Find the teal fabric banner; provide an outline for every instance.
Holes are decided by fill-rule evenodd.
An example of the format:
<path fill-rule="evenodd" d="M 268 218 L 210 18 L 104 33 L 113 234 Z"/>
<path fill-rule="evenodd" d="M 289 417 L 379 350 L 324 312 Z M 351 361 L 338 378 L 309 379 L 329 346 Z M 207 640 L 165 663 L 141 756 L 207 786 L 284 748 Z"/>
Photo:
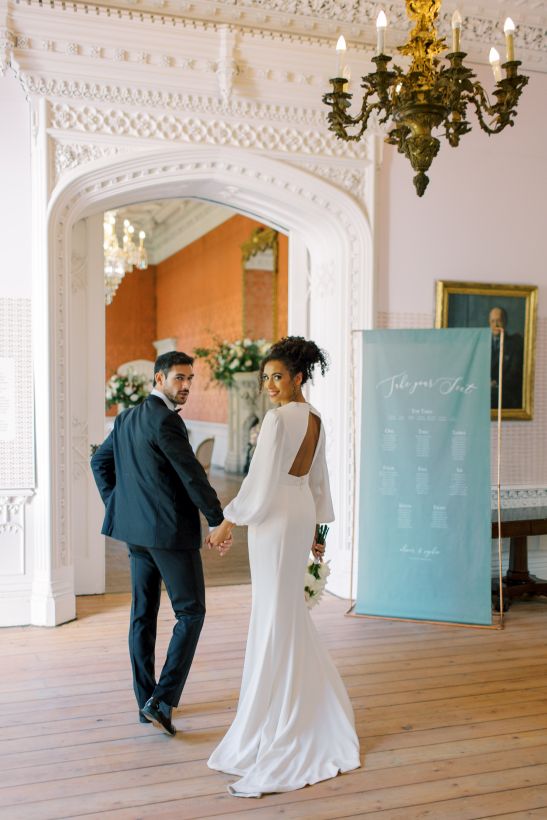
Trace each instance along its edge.
<path fill-rule="evenodd" d="M 448 329 L 440 330 L 388 330 L 363 332 L 363 421 L 361 462 L 360 535 L 356 613 L 391 617 L 482 624 L 491 624 L 490 398 L 490 366 L 491 342 L 489 329 Z"/>

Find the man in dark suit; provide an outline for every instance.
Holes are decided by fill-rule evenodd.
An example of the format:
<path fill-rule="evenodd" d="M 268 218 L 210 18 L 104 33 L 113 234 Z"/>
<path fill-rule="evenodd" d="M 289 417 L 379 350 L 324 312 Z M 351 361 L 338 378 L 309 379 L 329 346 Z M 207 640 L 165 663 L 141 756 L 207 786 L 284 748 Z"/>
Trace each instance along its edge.
<path fill-rule="evenodd" d="M 141 722 L 151 722 L 172 736 L 177 732 L 171 718 L 173 707 L 177 706 L 191 665 L 205 616 L 205 595 L 201 553 L 200 509 L 211 526 L 218 526 L 223 518 L 221 505 L 190 445 L 186 428 L 175 407 L 186 403 L 193 378 L 193 358 L 175 351 L 158 356 L 154 370 L 155 387 L 144 402 L 121 413 L 116 419 L 112 432 L 94 454 L 91 464 L 96 483 L 106 508 L 102 533 L 127 543 L 130 557 L 132 592 L 129 646 L 135 692 Z M 155 644 L 162 578 L 177 619 L 159 680 L 155 680 Z M 231 540 L 222 545 L 221 553 L 230 547 Z"/>

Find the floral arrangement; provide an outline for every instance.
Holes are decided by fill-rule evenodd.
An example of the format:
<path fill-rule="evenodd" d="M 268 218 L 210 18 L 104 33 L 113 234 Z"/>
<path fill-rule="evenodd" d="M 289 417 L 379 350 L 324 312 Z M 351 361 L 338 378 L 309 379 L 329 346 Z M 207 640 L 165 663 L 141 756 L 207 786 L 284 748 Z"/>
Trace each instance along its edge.
<path fill-rule="evenodd" d="M 213 380 L 217 381 L 228 387 L 234 383 L 234 372 L 253 372 L 258 370 L 262 359 L 271 347 L 271 343 L 263 339 L 253 340 L 247 338 L 229 342 L 214 336 L 214 346 L 209 348 L 194 348 L 194 356 L 204 359 L 208 366 Z"/>
<path fill-rule="evenodd" d="M 324 562 L 317 559 L 311 559 L 308 563 L 305 575 L 304 597 L 309 610 L 318 603 L 323 595 L 327 579 L 330 574 L 329 562 Z M 329 530 L 328 525 L 321 525 L 317 527 L 316 540 L 317 544 L 325 544 L 327 534 Z"/>
<path fill-rule="evenodd" d="M 122 405 L 126 408 L 134 406 L 142 402 L 149 394 L 151 387 L 149 379 L 145 376 L 129 370 L 125 376 L 118 373 L 113 374 L 106 384 L 106 390 L 105 394 L 107 408 L 116 405 Z"/>

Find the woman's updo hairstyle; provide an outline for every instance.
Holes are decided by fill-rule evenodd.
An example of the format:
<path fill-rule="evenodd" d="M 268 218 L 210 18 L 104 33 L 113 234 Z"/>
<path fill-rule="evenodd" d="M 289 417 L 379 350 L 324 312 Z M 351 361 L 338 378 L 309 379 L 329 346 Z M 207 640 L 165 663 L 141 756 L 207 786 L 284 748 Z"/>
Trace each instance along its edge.
<path fill-rule="evenodd" d="M 260 367 L 260 377 L 262 381 L 265 364 L 271 361 L 281 361 L 285 366 L 293 379 L 298 373 L 302 373 L 302 385 L 312 378 L 314 368 L 318 365 L 323 376 L 328 368 L 328 360 L 326 352 L 318 347 L 314 342 L 299 336 L 285 337 L 274 343 L 262 361 Z"/>

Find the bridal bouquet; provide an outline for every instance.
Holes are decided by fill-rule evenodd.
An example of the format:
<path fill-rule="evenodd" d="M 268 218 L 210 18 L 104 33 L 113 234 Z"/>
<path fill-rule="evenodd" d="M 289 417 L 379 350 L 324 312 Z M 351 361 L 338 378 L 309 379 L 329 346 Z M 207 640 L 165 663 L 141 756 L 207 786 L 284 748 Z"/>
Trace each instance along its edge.
<path fill-rule="evenodd" d="M 316 605 L 322 597 L 330 571 L 329 562 L 322 562 L 317 559 L 311 559 L 308 563 L 305 578 L 304 594 L 307 605 L 309 609 Z M 316 541 L 319 544 L 324 544 L 329 529 L 328 525 L 320 525 L 317 530 Z"/>

